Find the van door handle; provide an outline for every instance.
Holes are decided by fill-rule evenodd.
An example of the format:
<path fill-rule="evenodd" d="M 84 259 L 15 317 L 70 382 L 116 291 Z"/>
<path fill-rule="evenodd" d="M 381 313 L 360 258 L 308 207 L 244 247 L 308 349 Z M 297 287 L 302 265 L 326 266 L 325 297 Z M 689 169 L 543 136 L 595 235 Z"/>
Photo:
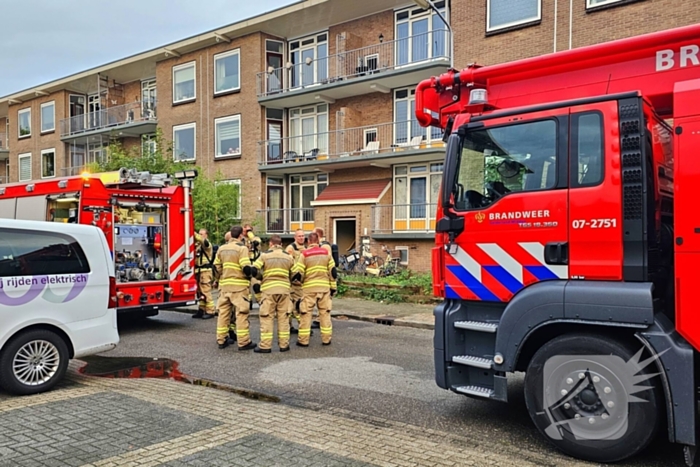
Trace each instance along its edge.
<path fill-rule="evenodd" d="M 568 242 L 552 242 L 545 245 L 544 255 L 546 264 L 555 265 L 568 265 Z"/>

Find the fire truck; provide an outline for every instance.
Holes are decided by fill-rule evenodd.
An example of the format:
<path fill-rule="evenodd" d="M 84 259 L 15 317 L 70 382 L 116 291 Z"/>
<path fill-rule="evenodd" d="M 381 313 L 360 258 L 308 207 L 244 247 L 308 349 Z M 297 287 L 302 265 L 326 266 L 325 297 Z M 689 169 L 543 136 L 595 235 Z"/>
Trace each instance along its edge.
<path fill-rule="evenodd" d="M 122 168 L 118 171 L 10 184 L 0 186 L 0 218 L 72 223 L 95 225 L 104 232 L 112 254 L 115 270 L 117 307 L 118 313 L 145 317 L 157 315 L 160 309 L 196 304 L 197 287 L 194 272 L 194 254 L 193 217 L 191 206 L 190 183 L 196 175 L 195 170 L 188 179 L 184 174 L 182 186 L 174 184 L 168 174 L 153 174 Z"/>
<path fill-rule="evenodd" d="M 446 147 L 442 182 L 437 202 L 435 247 L 432 251 L 433 291 L 444 300 L 435 308 L 434 361 L 438 386 L 470 397 L 506 402 L 509 373 L 523 372 L 526 408 L 539 431 L 562 452 L 585 460 L 611 463 L 640 453 L 659 432 L 682 446 L 686 462 L 693 465 L 697 443 L 698 352 L 700 348 L 700 302 L 695 294 L 700 279 L 700 24 L 492 66 L 471 65 L 420 82 L 416 90 L 416 117 L 421 125 L 443 128 Z"/>

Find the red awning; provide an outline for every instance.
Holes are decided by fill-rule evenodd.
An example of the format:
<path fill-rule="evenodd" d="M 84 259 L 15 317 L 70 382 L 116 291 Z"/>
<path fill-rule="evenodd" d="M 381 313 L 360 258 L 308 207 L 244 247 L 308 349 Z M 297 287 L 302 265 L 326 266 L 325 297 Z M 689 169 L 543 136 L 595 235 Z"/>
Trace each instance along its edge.
<path fill-rule="evenodd" d="M 335 183 L 328 185 L 320 195 L 315 200 L 311 202 L 311 206 L 324 206 L 348 204 L 367 204 L 378 203 L 381 198 L 386 192 L 390 186 L 391 180 L 381 179 L 383 180 L 366 180 L 353 182 Z"/>

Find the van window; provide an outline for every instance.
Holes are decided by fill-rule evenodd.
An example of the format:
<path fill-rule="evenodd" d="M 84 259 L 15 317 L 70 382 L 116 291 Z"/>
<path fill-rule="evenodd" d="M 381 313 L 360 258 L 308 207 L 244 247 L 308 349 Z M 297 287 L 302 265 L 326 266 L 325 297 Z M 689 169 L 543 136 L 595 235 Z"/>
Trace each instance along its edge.
<path fill-rule="evenodd" d="M 70 236 L 56 233 L 25 230 L 0 228 L 0 277 L 45 275 L 56 274 L 74 274 L 89 273 L 90 269 L 88 261 L 81 247 L 75 239 Z"/>

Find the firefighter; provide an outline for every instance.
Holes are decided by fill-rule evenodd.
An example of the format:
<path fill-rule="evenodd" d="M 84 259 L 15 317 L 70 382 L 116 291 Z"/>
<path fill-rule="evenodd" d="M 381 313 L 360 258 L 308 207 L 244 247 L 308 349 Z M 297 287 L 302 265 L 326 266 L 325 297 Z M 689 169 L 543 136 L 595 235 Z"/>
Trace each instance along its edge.
<path fill-rule="evenodd" d="M 293 327 L 293 319 L 296 319 L 299 324 L 300 322 L 299 308 L 302 297 L 302 290 L 301 283 L 296 281 L 291 283 L 290 309 L 289 314 L 290 332 L 295 333 L 299 332 Z M 288 245 L 285 251 L 292 256 L 295 262 L 297 261 L 301 252 L 306 248 L 305 244 L 306 240 L 304 232 L 301 228 L 295 231 L 294 241 L 289 245 Z"/>
<path fill-rule="evenodd" d="M 332 256 L 332 249 L 331 245 L 325 238 L 324 233 L 324 229 L 320 227 L 315 227 L 314 232 L 318 235 L 319 241 L 319 245 L 328 252 L 328 254 Z M 317 314 L 311 325 L 312 329 L 319 329 L 320 325 Z"/>
<path fill-rule="evenodd" d="M 199 233 L 195 233 L 196 258 L 195 261 L 195 275 L 198 288 L 199 298 L 199 307 L 197 312 L 191 316 L 193 318 L 210 319 L 214 317 L 215 309 L 212 293 L 212 286 L 214 281 L 213 268 L 213 246 L 208 239 L 208 231 L 205 229 L 200 229 Z"/>
<path fill-rule="evenodd" d="M 289 317 L 291 284 L 290 279 L 295 262 L 293 256 L 282 250 L 281 239 L 280 235 L 273 235 L 270 239 L 270 249 L 259 257 L 254 264 L 255 268 L 262 272 L 260 312 L 260 344 L 253 352 L 260 353 L 270 353 L 273 337 L 274 323 L 277 319 L 278 331 L 278 344 L 281 353 L 289 350 L 290 327 Z"/>
<path fill-rule="evenodd" d="M 260 252 L 261 239 L 253 233 L 253 227 L 249 224 L 245 224 L 243 227 L 243 232 L 245 244 L 249 251 L 249 256 L 251 264 L 258 259 Z M 251 283 L 255 297 L 256 302 L 260 304 L 261 297 L 260 288 L 260 282 L 259 278 L 254 276 L 251 280 Z M 252 310 L 252 298 L 249 302 Z"/>
<path fill-rule="evenodd" d="M 250 278 L 258 274 L 255 267 L 251 265 L 249 254 L 243 239 L 243 227 L 235 226 L 231 228 L 232 240 L 219 248 L 214 264 L 220 278 L 219 283 L 219 314 L 217 326 L 217 342 L 221 350 L 232 344 L 229 334 L 232 311 L 235 314 L 235 327 L 239 351 L 248 350 L 255 348 L 255 343 L 251 341 L 249 327 L 249 302 Z"/>
<path fill-rule="evenodd" d="M 228 323 L 228 329 L 229 339 L 235 342 L 237 339 L 235 332 L 235 316 L 233 320 L 229 318 Z M 224 244 L 227 244 L 231 242 L 231 233 L 229 229 L 224 236 Z M 219 300 L 217 300 L 215 316 L 219 316 Z M 218 283 L 215 282 L 215 288 L 218 288 Z"/>
<path fill-rule="evenodd" d="M 308 347 L 311 333 L 311 320 L 314 307 L 318 307 L 322 345 L 330 345 L 332 336 L 332 326 L 330 314 L 331 308 L 331 297 L 336 293 L 336 284 L 337 272 L 332 255 L 328 254 L 327 250 L 319 246 L 319 237 L 315 231 L 309 234 L 309 246 L 301 254 L 293 269 L 294 273 L 293 279 L 302 281 L 303 298 L 300 309 L 301 317 L 297 346 Z"/>

